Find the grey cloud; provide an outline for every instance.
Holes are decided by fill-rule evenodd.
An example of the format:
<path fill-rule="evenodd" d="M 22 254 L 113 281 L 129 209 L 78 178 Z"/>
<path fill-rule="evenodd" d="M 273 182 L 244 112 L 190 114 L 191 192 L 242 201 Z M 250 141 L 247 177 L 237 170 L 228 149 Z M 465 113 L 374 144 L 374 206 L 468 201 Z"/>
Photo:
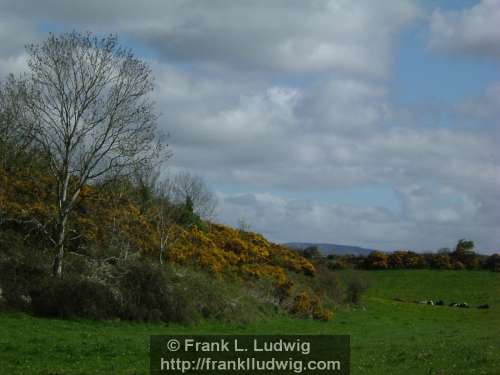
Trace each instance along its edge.
<path fill-rule="evenodd" d="M 24 45 L 35 41 L 39 38 L 35 31 L 35 27 L 34 23 L 22 18 L 17 15 L 9 17 L 1 12 L 2 4 L 0 6 L 0 79 L 3 79 L 6 75 L 11 73 L 15 74 L 19 74 L 25 71 L 27 67 L 24 51 Z"/>
<path fill-rule="evenodd" d="M 471 56 L 493 58 L 497 60 L 500 59 L 500 29 L 498 26 L 500 23 L 500 3 L 496 0 L 482 0 L 477 4 L 470 8 L 460 11 L 443 11 L 439 9 L 435 10 L 432 14 L 430 22 L 431 37 L 429 43 L 429 47 L 434 50 Z"/>
<path fill-rule="evenodd" d="M 70 28 L 88 28 L 101 31 L 126 32 L 129 36 L 161 54 L 165 59 L 193 62 L 212 62 L 233 67 L 256 69 L 269 69 L 290 72 L 305 72 L 338 71 L 380 78 L 388 75 L 391 62 L 391 50 L 394 34 L 414 20 L 421 13 L 413 1 L 404 2 L 393 0 L 374 2 L 366 0 L 354 2 L 345 0 L 337 1 L 318 0 L 309 2 L 277 0 L 271 1 L 177 1 L 124 1 L 119 4 L 109 1 L 68 2 L 60 0 L 52 0 L 44 3 L 33 1 L 22 2 L 4 1 L 0 6 L 0 11 L 8 15 L 22 14 L 26 17 L 36 17 L 42 22 L 51 22 Z"/>
<path fill-rule="evenodd" d="M 326 1 L 304 2 L 275 1 L 271 2 L 192 2 L 192 7 L 177 8 L 177 20 L 174 25 L 169 20 L 152 26 L 148 25 L 138 26 L 134 31 L 135 35 L 162 53 L 165 57 L 191 61 L 212 61 L 252 69 L 269 69 L 292 72 L 308 72 L 333 70 L 379 77 L 387 75 L 390 62 L 390 50 L 393 33 L 413 20 L 419 11 L 411 2 L 386 1 L 382 3 L 340 1 L 332 2 Z"/>
<path fill-rule="evenodd" d="M 38 38 L 34 21 L 23 18 L 19 14 L 9 17 L 1 12 L 2 5 L 0 5 L 0 58 L 16 57 L 20 55 L 24 52 L 24 46 L 29 43 L 36 41 Z"/>
<path fill-rule="evenodd" d="M 455 225 L 446 222 L 421 222 L 410 220 L 403 215 L 399 216 L 377 207 L 356 207 L 345 205 L 328 204 L 314 201 L 296 201 L 292 199 L 284 199 L 267 193 L 253 194 L 254 205 L 239 204 L 239 195 L 218 194 L 221 205 L 219 219 L 223 222 L 234 225 L 240 217 L 251 223 L 251 228 L 265 234 L 275 241 L 308 241 L 329 242 L 341 244 L 353 244 L 385 250 L 405 249 L 418 250 L 436 250 L 441 247 L 452 247 L 460 237 L 476 238 L 477 248 L 485 252 L 495 251 L 500 236 L 493 230 L 493 225 L 487 227 L 466 223 Z M 296 210 L 297 205 L 301 207 L 300 212 Z"/>
<path fill-rule="evenodd" d="M 488 123 L 500 129 L 500 82 L 497 82 L 490 85 L 484 94 L 479 97 L 473 97 L 463 100 L 455 105 L 455 110 L 462 115 L 467 115 L 470 121 L 477 120 Z"/>

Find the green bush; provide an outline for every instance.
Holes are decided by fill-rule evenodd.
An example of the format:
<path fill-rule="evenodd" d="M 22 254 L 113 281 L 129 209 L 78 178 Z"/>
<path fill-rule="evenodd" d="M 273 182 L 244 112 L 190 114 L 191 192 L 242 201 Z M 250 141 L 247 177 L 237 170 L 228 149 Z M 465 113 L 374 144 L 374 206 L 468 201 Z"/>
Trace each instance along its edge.
<path fill-rule="evenodd" d="M 495 272 L 500 272 L 500 254 L 492 254 L 486 259 L 485 264 L 485 268 Z"/>
<path fill-rule="evenodd" d="M 191 198 L 187 196 L 184 204 L 179 207 L 179 211 L 177 220 L 178 224 L 188 228 L 192 226 L 196 226 L 201 230 L 207 231 L 207 224 L 202 220 L 198 214 L 194 212 L 193 202 Z"/>
<path fill-rule="evenodd" d="M 122 298 L 122 317 L 129 320 L 148 321 L 160 320 L 169 321 L 171 320 L 178 321 L 179 317 L 177 315 L 178 307 L 175 305 L 183 302 L 175 301 L 173 297 L 172 288 L 165 270 L 154 264 L 143 261 L 131 261 L 122 265 L 120 270 L 121 274 L 118 287 Z"/>
<path fill-rule="evenodd" d="M 122 300 L 122 317 L 126 319 L 144 321 L 158 320 L 185 323 L 191 323 L 204 319 L 243 323 L 260 316 L 262 305 L 245 292 L 236 280 L 226 280 L 218 279 L 202 270 L 184 267 L 161 266 L 143 261 L 132 261 L 120 266 L 122 272 L 118 287 Z"/>
<path fill-rule="evenodd" d="M 100 320 L 109 319 L 118 316 L 119 312 L 119 306 L 118 302 L 109 288 L 104 284 L 83 278 L 66 275 L 64 278 L 49 277 L 42 285 L 32 289 L 30 293 L 32 310 L 35 315 L 56 317 L 63 318 L 72 318 L 79 317 Z"/>
<path fill-rule="evenodd" d="M 314 283 L 314 289 L 317 294 L 322 294 L 326 297 L 328 301 L 333 303 L 338 304 L 342 303 L 342 295 L 343 293 L 341 281 L 338 275 L 338 272 L 336 272 L 329 267 L 319 263 L 316 267 L 316 273 Z"/>
<path fill-rule="evenodd" d="M 7 306 L 11 308 L 25 310 L 30 308 L 30 292 L 33 287 L 40 284 L 47 274 L 48 270 L 42 266 L 43 263 L 39 261 L 37 257 L 13 256 L 6 258 L 0 258 L 0 287 L 2 290 L 2 296 Z"/>
<path fill-rule="evenodd" d="M 364 278 L 358 273 L 354 272 L 354 273 L 350 274 L 347 280 L 346 285 L 346 302 L 357 305 L 361 303 L 361 299 L 363 294 L 368 288 L 368 281 Z"/>
<path fill-rule="evenodd" d="M 177 315 L 183 318 L 182 321 L 186 322 L 190 322 L 202 319 L 218 320 L 226 322 L 239 323 L 245 323 L 255 319 L 262 315 L 265 306 L 257 302 L 255 298 L 248 293 L 244 292 L 243 285 L 237 280 L 227 280 L 218 279 L 202 270 L 186 268 L 177 268 L 172 270 L 172 282 L 174 287 L 173 291 L 175 299 L 180 302 L 176 306 L 178 310 Z"/>

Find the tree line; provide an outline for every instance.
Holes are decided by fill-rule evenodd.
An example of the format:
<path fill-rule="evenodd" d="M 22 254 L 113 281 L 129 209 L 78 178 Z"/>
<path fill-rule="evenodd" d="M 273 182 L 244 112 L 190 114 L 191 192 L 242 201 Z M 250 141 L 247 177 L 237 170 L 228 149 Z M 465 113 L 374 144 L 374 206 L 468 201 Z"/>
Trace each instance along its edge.
<path fill-rule="evenodd" d="M 327 264 L 329 268 L 335 270 L 351 268 L 354 269 L 375 270 L 398 269 L 424 269 L 471 270 L 478 270 L 482 269 L 500 272 L 500 254 L 493 254 L 489 256 L 479 254 L 474 251 L 474 241 L 461 238 L 458 242 L 453 251 L 447 248 L 440 249 L 436 253 L 428 252 L 419 253 L 411 251 L 400 250 L 392 252 L 373 251 L 368 255 L 337 255 L 333 254 L 323 257 L 318 248 L 314 246 L 305 249 L 300 252 L 308 259 L 314 259 L 320 262 Z"/>

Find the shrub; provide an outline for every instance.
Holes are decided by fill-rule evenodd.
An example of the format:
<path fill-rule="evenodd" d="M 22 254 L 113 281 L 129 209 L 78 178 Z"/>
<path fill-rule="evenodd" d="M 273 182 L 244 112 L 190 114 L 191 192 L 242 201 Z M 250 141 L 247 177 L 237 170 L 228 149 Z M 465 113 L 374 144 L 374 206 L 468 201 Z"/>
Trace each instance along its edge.
<path fill-rule="evenodd" d="M 368 287 L 368 283 L 366 279 L 362 278 L 358 273 L 352 273 L 347 281 L 347 286 L 346 293 L 347 291 L 346 300 L 348 302 L 356 305 L 361 302 L 362 294 L 366 291 Z"/>
<path fill-rule="evenodd" d="M 122 316 L 126 319 L 144 321 L 158 320 L 185 323 L 191 323 L 203 319 L 211 319 L 229 322 L 243 322 L 251 320 L 252 316 L 255 312 L 255 300 L 249 301 L 249 297 L 243 294 L 237 284 L 219 279 L 203 271 L 184 267 L 162 267 L 143 261 L 133 261 L 122 266 L 122 273 L 118 287 L 123 300 Z"/>
<path fill-rule="evenodd" d="M 169 285 L 169 280 L 165 270 L 154 264 L 143 261 L 131 261 L 122 265 L 120 271 L 121 273 L 118 286 L 122 300 L 122 317 L 129 320 L 147 321 L 154 320 L 180 320 L 176 315 L 178 308 L 175 304 L 183 301 L 173 301 L 172 294 L 172 289 Z"/>
<path fill-rule="evenodd" d="M 307 247 L 301 251 L 301 255 L 307 259 L 318 259 L 322 257 L 322 253 L 320 251 L 318 246 L 316 245 L 312 246 Z"/>
<path fill-rule="evenodd" d="M 500 254 L 492 254 L 486 259 L 485 263 L 485 267 L 490 270 L 496 272 L 500 272 Z"/>
<path fill-rule="evenodd" d="M 212 319 L 234 323 L 245 323 L 253 320 L 261 314 L 257 309 L 261 306 L 250 293 L 245 293 L 243 287 L 238 280 L 219 279 L 201 270 L 189 268 L 178 268 L 172 271 L 173 293 L 174 298 L 179 301 L 177 314 L 181 321 L 190 322 L 202 319 Z"/>
<path fill-rule="evenodd" d="M 62 318 L 72 318 L 77 317 L 93 319 L 109 319 L 118 316 L 119 310 L 119 305 L 113 294 L 106 285 L 88 279 L 72 276 L 66 276 L 63 278 L 49 278 L 45 280 L 43 284 L 31 290 L 30 294 L 32 301 L 31 303 L 33 311 L 36 315 L 57 317 Z"/>
<path fill-rule="evenodd" d="M 333 255 L 328 257 L 327 266 L 331 271 L 347 269 L 348 268 L 353 267 L 353 265 L 349 264 L 346 260 L 341 257 L 337 257 Z"/>
<path fill-rule="evenodd" d="M 284 301 L 290 297 L 292 288 L 293 286 L 293 282 L 289 280 L 286 280 L 282 282 L 276 282 L 274 286 L 274 293 L 277 299 L 278 304 L 280 305 L 284 303 Z"/>
<path fill-rule="evenodd" d="M 321 303 L 320 299 L 316 295 L 312 295 L 308 291 L 303 291 L 295 296 L 293 303 L 290 309 L 290 312 L 295 315 L 302 318 L 312 318 L 316 320 L 322 320 L 327 321 L 331 319 L 333 315 L 331 311 L 326 309 Z"/>
<path fill-rule="evenodd" d="M 368 269 L 387 269 L 388 267 L 388 260 L 389 258 L 387 254 L 379 251 L 372 251 L 365 259 L 365 267 Z"/>
<path fill-rule="evenodd" d="M 186 196 L 185 203 L 181 206 L 180 211 L 177 219 L 179 224 L 187 228 L 194 226 L 198 227 L 201 230 L 207 230 L 207 226 L 196 212 L 194 212 L 193 202 L 190 196 Z"/>
<path fill-rule="evenodd" d="M 329 263 L 328 266 L 322 265 L 316 265 L 316 274 L 315 279 L 316 289 L 317 293 L 322 292 L 330 300 L 335 303 L 342 303 L 342 288 L 340 279 L 337 272 L 334 272 L 330 267 Z"/>
<path fill-rule="evenodd" d="M 43 267 L 37 258 L 20 256 L 7 258 L 0 260 L 0 289 L 2 289 L 2 296 L 5 300 L 6 305 L 12 308 L 25 310 L 29 308 L 29 299 L 30 291 L 34 285 L 39 285 L 46 276 L 48 270 Z"/>

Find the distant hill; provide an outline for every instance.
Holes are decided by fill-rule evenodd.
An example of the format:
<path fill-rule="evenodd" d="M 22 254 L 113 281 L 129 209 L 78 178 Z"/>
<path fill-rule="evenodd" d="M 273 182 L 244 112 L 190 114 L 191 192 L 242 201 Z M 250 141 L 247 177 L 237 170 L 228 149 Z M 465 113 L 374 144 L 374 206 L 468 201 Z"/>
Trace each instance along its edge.
<path fill-rule="evenodd" d="M 313 246 L 317 246 L 321 252 L 325 255 L 335 254 L 336 255 L 345 255 L 349 254 L 354 255 L 367 255 L 375 249 L 369 249 L 356 246 L 342 245 L 337 244 L 319 243 L 292 242 L 289 243 L 284 243 L 283 245 L 291 249 L 297 249 L 302 250 L 308 247 Z"/>

